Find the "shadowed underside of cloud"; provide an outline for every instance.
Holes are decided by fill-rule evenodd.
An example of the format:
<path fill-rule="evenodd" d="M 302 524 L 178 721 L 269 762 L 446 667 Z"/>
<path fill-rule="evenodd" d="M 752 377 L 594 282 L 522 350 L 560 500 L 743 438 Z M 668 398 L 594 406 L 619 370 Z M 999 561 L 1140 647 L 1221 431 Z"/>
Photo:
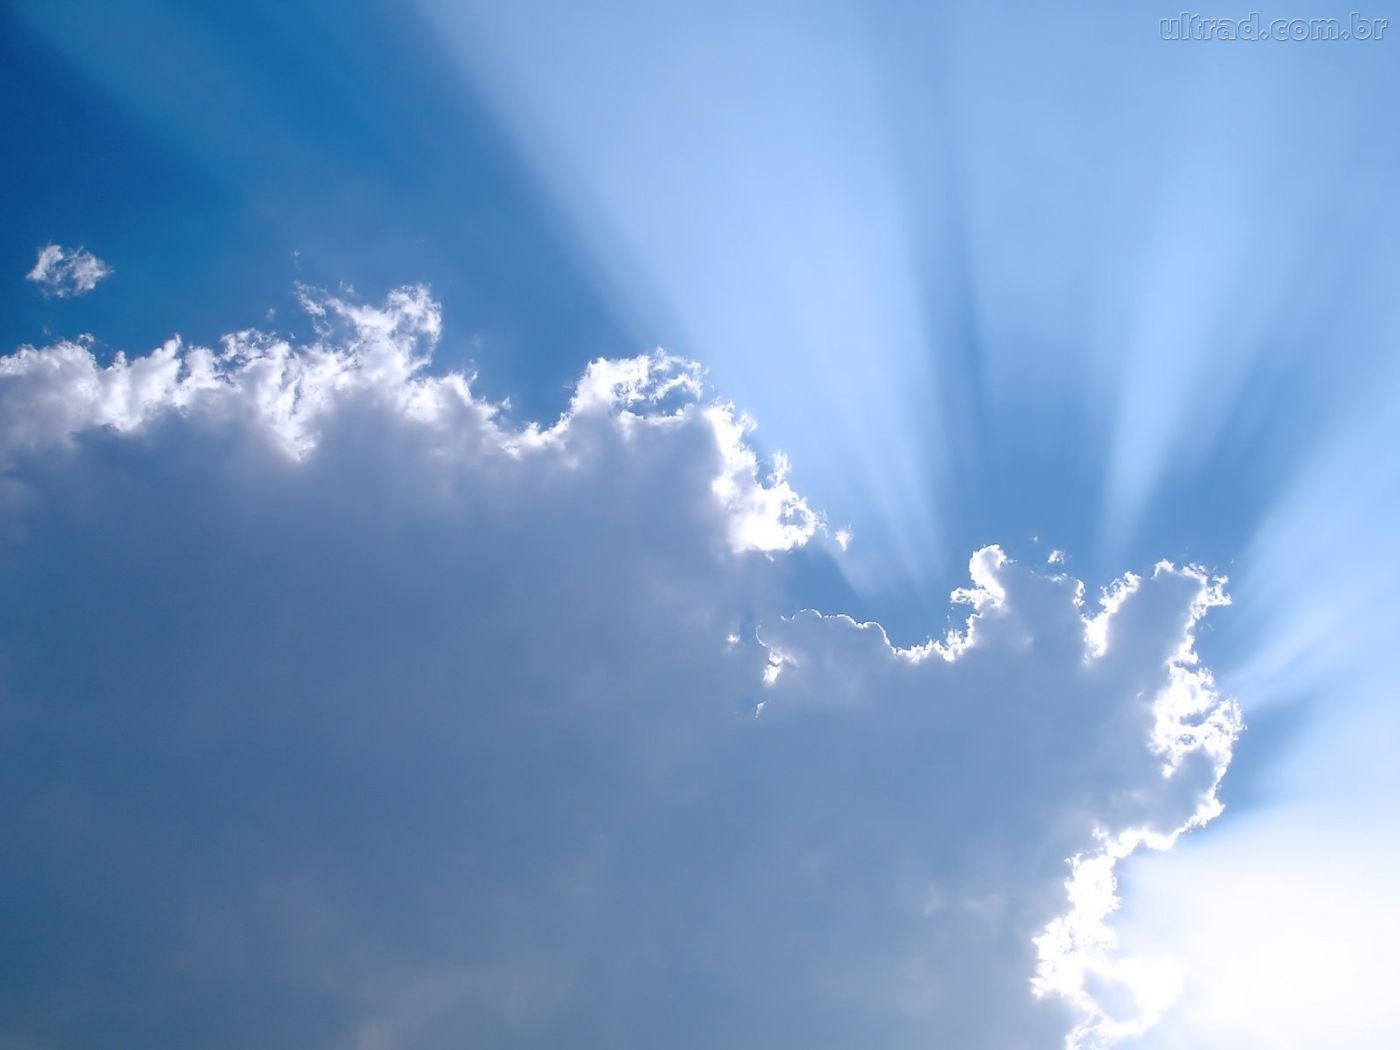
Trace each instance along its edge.
<path fill-rule="evenodd" d="M 305 346 L 251 331 L 229 336 L 217 352 L 171 342 L 144 357 L 99 365 L 87 343 L 61 343 L 0 359 L 0 829 L 13 860 L 0 870 L 0 1038 L 23 1045 L 294 1046 L 1048 1047 L 1105 1045 L 1152 1022 L 1163 1000 L 1112 947 L 1113 864 L 1140 845 L 1159 847 L 1212 816 L 1239 717 L 1193 656 L 1194 625 L 1222 597 L 1220 580 L 1163 563 L 1148 577 L 1127 576 L 1091 608 L 1075 579 L 1011 563 L 994 547 L 975 554 L 962 629 L 914 650 L 893 648 L 878 625 L 791 609 L 787 551 L 825 538 L 819 516 L 750 450 L 746 418 L 706 397 L 698 368 L 662 355 L 592 364 L 555 424 L 517 426 L 459 375 L 429 371 L 441 315 L 423 289 L 402 289 L 377 308 L 307 293 L 318 336 Z"/>

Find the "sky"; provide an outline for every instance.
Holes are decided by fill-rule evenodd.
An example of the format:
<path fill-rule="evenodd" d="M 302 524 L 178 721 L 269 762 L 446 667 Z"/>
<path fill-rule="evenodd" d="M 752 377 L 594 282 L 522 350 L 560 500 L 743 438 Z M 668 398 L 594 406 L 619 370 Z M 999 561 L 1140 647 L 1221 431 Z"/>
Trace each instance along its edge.
<path fill-rule="evenodd" d="M 1385 117 L 1400 91 L 1393 39 L 1163 40 L 1181 10 L 1132 5 L 758 3 L 697 5 L 448 2 L 188 5 L 60 0 L 0 5 L 0 193 L 0 824 L 13 861 L 0 870 L 0 1046 L 547 1047 L 1333 1048 L 1400 1037 L 1385 980 L 1400 921 L 1390 888 L 1397 857 L 1393 638 L 1400 621 L 1397 220 L 1390 202 L 1400 151 Z M 1259 9 L 1260 21 L 1388 17 L 1322 2 Z"/>

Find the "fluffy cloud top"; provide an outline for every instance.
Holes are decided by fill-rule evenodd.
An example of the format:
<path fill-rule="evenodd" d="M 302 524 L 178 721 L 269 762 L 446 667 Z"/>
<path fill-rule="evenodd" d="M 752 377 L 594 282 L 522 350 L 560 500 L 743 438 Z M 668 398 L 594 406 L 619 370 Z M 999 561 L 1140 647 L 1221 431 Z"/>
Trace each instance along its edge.
<path fill-rule="evenodd" d="M 45 294 L 58 298 L 77 297 L 88 293 L 113 272 L 110 266 L 84 248 L 67 248 L 51 243 L 39 250 L 34 267 L 26 274 L 28 280 L 41 286 Z"/>
<path fill-rule="evenodd" d="M 460 375 L 431 372 L 441 312 L 423 289 L 403 289 L 378 308 L 307 294 L 318 335 L 308 345 L 249 330 L 215 350 L 170 343 L 143 357 L 99 363 L 89 344 L 61 343 L 0 359 L 0 586 L 8 598 L 0 615 L 0 831 L 20 862 L 3 867 L 0 1041 L 52 1045 L 357 1046 L 987 1047 L 1101 1046 L 1150 1023 L 1162 1004 L 1112 946 L 1115 862 L 1210 818 L 1239 717 L 1194 658 L 1194 626 L 1224 595 L 1205 572 L 1162 564 L 1091 602 L 1072 578 L 1014 563 L 994 547 L 973 556 L 962 626 L 912 650 L 892 647 L 880 626 L 791 608 L 789 550 L 824 540 L 824 527 L 776 464 L 766 471 L 747 439 L 753 423 L 707 396 L 698 368 L 662 354 L 590 365 L 560 419 L 518 426 Z"/>

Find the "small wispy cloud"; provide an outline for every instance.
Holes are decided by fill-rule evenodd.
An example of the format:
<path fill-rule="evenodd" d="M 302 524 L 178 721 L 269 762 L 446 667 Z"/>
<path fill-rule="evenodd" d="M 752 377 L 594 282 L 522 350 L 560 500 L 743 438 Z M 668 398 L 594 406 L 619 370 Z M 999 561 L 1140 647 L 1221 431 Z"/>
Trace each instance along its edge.
<path fill-rule="evenodd" d="M 50 242 L 39 251 L 35 264 L 26 276 L 28 280 L 40 285 L 45 295 L 57 298 L 67 298 L 81 296 L 91 292 L 99 282 L 113 273 L 113 268 L 83 247 L 68 249 Z"/>

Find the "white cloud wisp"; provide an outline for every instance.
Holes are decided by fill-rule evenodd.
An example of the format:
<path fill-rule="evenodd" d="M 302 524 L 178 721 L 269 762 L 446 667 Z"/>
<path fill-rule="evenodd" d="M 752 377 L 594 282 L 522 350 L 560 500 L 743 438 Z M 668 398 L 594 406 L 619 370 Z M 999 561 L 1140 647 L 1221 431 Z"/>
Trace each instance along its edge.
<path fill-rule="evenodd" d="M 65 248 L 51 242 L 39 250 L 34 267 L 26 274 L 26 279 L 40 286 L 45 295 L 57 298 L 79 297 L 92 291 L 98 283 L 113 273 L 112 267 L 84 248 Z"/>

